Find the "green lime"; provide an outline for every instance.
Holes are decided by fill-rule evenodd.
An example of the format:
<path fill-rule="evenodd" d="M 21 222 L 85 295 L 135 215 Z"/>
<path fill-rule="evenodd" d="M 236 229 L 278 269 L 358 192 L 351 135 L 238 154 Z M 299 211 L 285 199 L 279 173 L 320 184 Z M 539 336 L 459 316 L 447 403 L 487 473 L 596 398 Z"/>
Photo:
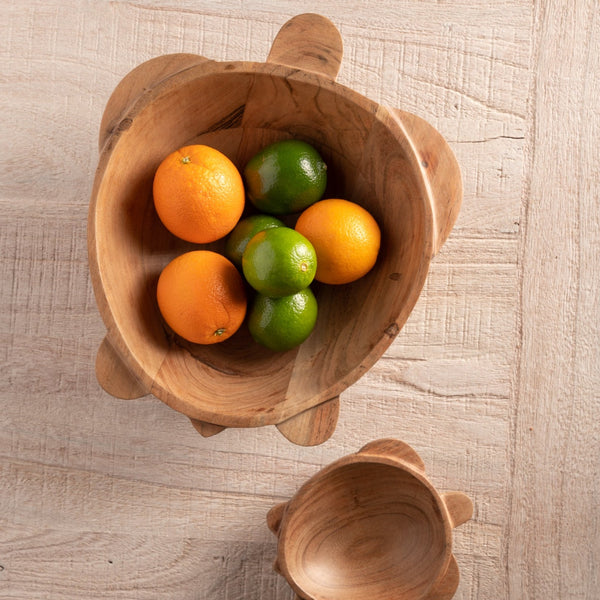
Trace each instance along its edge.
<path fill-rule="evenodd" d="M 225 247 L 225 255 L 238 267 L 242 267 L 242 255 L 250 239 L 259 232 L 271 228 L 284 226 L 284 223 L 271 215 L 257 214 L 240 220 L 227 239 Z"/>
<path fill-rule="evenodd" d="M 319 200 L 325 191 L 327 180 L 327 167 L 317 150 L 307 143 L 299 140 L 284 140 L 267 146 L 249 160 L 245 168 L 244 173 L 248 198 L 260 211 L 272 214 L 288 214 L 300 211 Z"/>
<path fill-rule="evenodd" d="M 278 227 L 261 231 L 250 239 L 243 254 L 242 261 L 243 274 L 250 285 L 258 292 L 273 297 L 279 297 L 293 294 L 310 285 L 316 272 L 317 262 L 315 250 L 312 245 L 303 235 L 288 227 Z"/>
<path fill-rule="evenodd" d="M 260 294 L 255 297 L 248 318 L 249 331 L 256 342 L 274 351 L 285 351 L 293 348 L 305 341 L 313 330 L 317 317 L 317 301 L 310 288 L 305 288 L 295 294 L 278 298 L 273 298 Z"/>

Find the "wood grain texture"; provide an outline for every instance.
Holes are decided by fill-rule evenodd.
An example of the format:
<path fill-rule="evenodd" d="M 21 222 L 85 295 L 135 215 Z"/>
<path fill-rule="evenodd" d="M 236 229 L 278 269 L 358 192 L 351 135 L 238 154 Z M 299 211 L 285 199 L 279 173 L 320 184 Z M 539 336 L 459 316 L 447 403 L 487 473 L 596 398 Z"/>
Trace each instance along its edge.
<path fill-rule="evenodd" d="M 454 532 L 454 550 L 461 577 L 455 599 L 597 599 L 599 586 L 600 360 L 598 163 L 595 150 L 600 134 L 598 107 L 600 72 L 599 8 L 595 0 L 522 0 L 314 2 L 143 0 L 133 2 L 33 0 L 25 4 L 0 3 L 0 110 L 0 275 L 2 377 L 0 381 L 0 597 L 10 599 L 122 599 L 293 600 L 293 590 L 272 569 L 277 546 L 265 522 L 269 508 L 291 497 L 304 481 L 328 463 L 382 437 L 402 439 L 418 450 L 437 488 L 464 490 L 474 501 L 474 517 Z M 96 164 L 100 119 L 111 92 L 127 72 L 147 59 L 171 53 L 199 54 L 215 60 L 266 60 L 275 33 L 294 14 L 310 11 L 324 14 L 340 29 L 345 55 L 336 80 L 376 101 L 423 117 L 444 135 L 463 170 L 464 201 L 455 228 L 433 262 L 422 295 L 400 335 L 373 368 L 341 395 L 338 429 L 322 447 L 294 447 L 273 428 L 225 431 L 205 440 L 186 419 L 153 398 L 119 401 L 99 388 L 94 371 L 96 353 L 105 333 L 91 289 L 86 253 L 86 215 Z"/>
<path fill-rule="evenodd" d="M 311 446 L 323 443 L 329 439 L 334 432 L 336 427 L 339 415 L 339 397 L 337 396 L 320 404 L 313 408 L 302 412 L 289 419 L 277 424 L 278 430 L 289 440 L 303 446 Z"/>
<path fill-rule="evenodd" d="M 113 347 L 106 335 L 101 343 L 96 357 L 95 368 L 96 377 L 99 383 L 106 392 L 118 398 L 125 399 L 133 399 L 142 397 L 150 393 L 142 384 L 133 377 L 129 368 L 124 364 L 119 355 Z"/>
<path fill-rule="evenodd" d="M 343 54 L 343 41 L 338 30 L 332 22 L 320 15 L 307 13 L 293 17 L 283 25 L 274 40 L 266 60 L 269 62 L 284 65 L 317 73 L 329 79 L 335 80 L 340 68 Z"/>
<path fill-rule="evenodd" d="M 112 94 L 101 122 L 102 149 L 91 195 L 88 223 L 88 244 L 90 273 L 99 309 L 108 330 L 107 338 L 119 361 L 100 351 L 98 365 L 119 367 L 113 377 L 108 369 L 97 369 L 104 390 L 116 389 L 116 397 L 129 397 L 129 389 L 120 390 L 112 381 L 121 380 L 125 364 L 131 369 L 133 388 L 140 386 L 190 418 L 224 427 L 253 427 L 277 424 L 288 440 L 305 446 L 325 442 L 333 433 L 338 414 L 336 397 L 370 368 L 383 355 L 405 323 L 422 289 L 432 256 L 438 251 L 455 223 L 462 197 L 461 174 L 451 149 L 436 130 L 419 117 L 378 105 L 332 81 L 342 56 L 339 32 L 327 18 L 312 14 L 295 16 L 280 27 L 266 63 L 190 60 L 190 54 L 179 53 L 148 61 L 128 74 Z M 156 215 L 152 199 L 152 180 L 161 159 L 176 148 L 195 143 L 210 144 L 230 156 L 240 170 L 269 141 L 298 137 L 313 144 L 328 164 L 327 195 L 357 202 L 376 218 L 384 238 L 373 270 L 350 286 L 319 286 L 314 288 L 320 314 L 313 334 L 299 347 L 276 355 L 255 344 L 245 327 L 222 344 L 200 345 L 184 340 L 165 327 L 156 303 L 156 277 L 171 259 L 191 249 L 189 245 L 167 231 Z M 222 241 L 195 247 L 223 251 Z M 141 93 L 132 100 L 131 89 Z"/>
<path fill-rule="evenodd" d="M 512 413 L 510 518 L 508 522 L 507 564 L 527 563 L 529 569 L 510 578 L 508 592 L 515 598 L 555 597 L 590 598 L 597 595 L 599 582 L 600 516 L 591 479 L 600 474 L 600 371 L 598 367 L 600 332 L 600 219 L 598 199 L 598 167 L 595 147 L 600 128 L 600 114 L 592 106 L 600 90 L 600 16 L 597 2 L 581 2 L 567 10 L 562 2 L 540 2 L 535 11 L 536 44 L 534 51 L 540 74 L 531 87 L 535 102 L 531 122 L 527 185 L 529 194 L 522 211 L 527 227 L 520 251 L 521 274 L 520 289 L 522 335 L 516 367 L 516 401 Z M 536 514 L 535 550 L 522 528 Z M 543 558 L 537 551 L 540 546 L 548 551 Z M 544 488 L 539 487 L 539 475 L 543 474 Z M 549 180 L 546 174 L 552 170 L 556 174 Z"/>
<path fill-rule="evenodd" d="M 447 600 L 453 596 L 459 584 L 459 570 L 452 552 L 452 529 L 472 518 L 473 506 L 468 496 L 461 492 L 438 493 L 425 474 L 422 462 L 414 449 L 400 440 L 382 439 L 370 442 L 359 451 L 336 460 L 309 479 L 288 502 L 275 505 L 266 516 L 269 529 L 278 536 L 277 558 L 274 569 L 284 576 L 299 596 L 307 600 L 357 600 L 365 598 L 379 598 L 383 600 Z"/>

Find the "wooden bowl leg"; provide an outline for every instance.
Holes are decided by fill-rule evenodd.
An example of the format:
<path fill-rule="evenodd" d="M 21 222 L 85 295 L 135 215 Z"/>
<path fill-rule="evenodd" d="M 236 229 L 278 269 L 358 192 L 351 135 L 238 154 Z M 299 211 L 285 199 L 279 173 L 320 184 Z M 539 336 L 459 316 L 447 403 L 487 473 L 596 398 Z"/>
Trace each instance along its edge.
<path fill-rule="evenodd" d="M 446 571 L 436 582 L 428 593 L 424 600 L 450 600 L 454 595 L 459 585 L 460 577 L 458 566 L 454 555 L 452 555 Z"/>
<path fill-rule="evenodd" d="M 277 505 L 270 509 L 267 515 L 267 524 L 271 532 L 278 535 L 284 513 L 287 506 L 287 502 L 284 502 Z"/>
<path fill-rule="evenodd" d="M 304 446 L 312 446 L 321 444 L 328 440 L 335 430 L 339 414 L 339 395 L 313 408 L 307 410 L 287 420 L 276 425 L 279 431 L 290 441 L 296 444 Z"/>
<path fill-rule="evenodd" d="M 419 117 L 404 111 L 393 109 L 392 113 L 411 141 L 419 159 L 420 165 L 429 186 L 434 219 L 434 255 L 438 252 L 450 233 L 456 221 L 462 201 L 462 182 L 460 168 L 454 154 L 441 134 L 431 125 Z"/>
<path fill-rule="evenodd" d="M 424 473 L 425 467 L 423 460 L 413 448 L 404 442 L 393 439 L 380 439 L 369 443 L 359 450 L 359 453 L 375 456 L 391 456 L 402 460 L 410 464 Z"/>
<path fill-rule="evenodd" d="M 441 495 L 443 501 L 448 511 L 453 529 L 454 528 L 459 526 L 471 519 L 473 512 L 473 504 L 470 498 L 464 493 L 456 491 L 452 491 L 450 492 L 446 492 Z"/>
<path fill-rule="evenodd" d="M 343 53 L 343 43 L 340 33 L 332 22 L 323 16 L 316 14 L 302 14 L 294 17 L 283 25 L 274 40 L 266 62 L 285 65 L 320 74 L 334 81 L 339 71 Z"/>
<path fill-rule="evenodd" d="M 121 358 L 119 354 L 106 336 L 103 340 L 98 351 L 95 364 L 95 370 L 97 379 L 102 388 L 108 393 L 113 396 L 122 399 L 137 399 L 150 393 L 137 378 L 130 371 Z"/>
<path fill-rule="evenodd" d="M 226 427 L 202 421 L 196 419 L 190 418 L 190 420 L 195 429 L 204 437 L 211 437 L 221 432 L 226 429 Z"/>

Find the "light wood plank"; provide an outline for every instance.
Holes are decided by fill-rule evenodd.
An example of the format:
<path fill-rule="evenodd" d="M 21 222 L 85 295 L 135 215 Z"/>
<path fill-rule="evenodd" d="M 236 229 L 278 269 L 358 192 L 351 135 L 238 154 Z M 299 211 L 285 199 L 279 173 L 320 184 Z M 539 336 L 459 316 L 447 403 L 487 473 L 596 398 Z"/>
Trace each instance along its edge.
<path fill-rule="evenodd" d="M 525 229 L 521 249 L 521 338 L 515 377 L 516 390 L 511 426 L 511 466 L 510 517 L 507 523 L 507 544 L 508 592 L 511 598 L 592 598 L 598 594 L 600 537 L 597 476 L 600 469 L 600 373 L 598 369 L 600 321 L 598 283 L 600 276 L 600 219 L 598 213 L 598 168 L 595 148 L 600 130 L 600 115 L 592 108 L 600 91 L 600 38 L 598 4 L 591 1 L 566 5 L 561 2 L 537 2 L 535 17 L 536 42 L 535 55 L 537 77 L 532 88 L 534 103 L 529 144 L 528 196 L 524 208 Z M 535 535 L 531 535 L 531 523 L 535 523 Z"/>

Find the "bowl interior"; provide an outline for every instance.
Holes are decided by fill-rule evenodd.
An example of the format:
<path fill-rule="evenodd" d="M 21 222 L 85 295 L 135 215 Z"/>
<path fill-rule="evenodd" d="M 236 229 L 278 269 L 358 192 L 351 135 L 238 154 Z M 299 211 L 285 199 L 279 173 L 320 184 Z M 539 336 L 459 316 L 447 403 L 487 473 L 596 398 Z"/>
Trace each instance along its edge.
<path fill-rule="evenodd" d="M 356 462 L 336 469 L 304 488 L 293 500 L 280 539 L 287 574 L 297 587 L 310 597 L 319 600 L 349 600 L 371 598 L 382 600 L 417 600 L 427 592 L 444 566 L 449 553 L 441 510 L 429 488 L 411 473 L 392 465 L 373 462 Z"/>
<path fill-rule="evenodd" d="M 118 331 L 141 380 L 151 383 L 154 395 L 192 417 L 230 426 L 253 426 L 277 422 L 340 393 L 378 359 L 408 317 L 423 284 L 430 256 L 431 218 L 424 185 L 408 143 L 400 137 L 388 113 L 361 96 L 333 83 L 287 69 L 235 63 L 218 66 L 211 72 L 188 69 L 177 82 L 156 93 L 126 124 L 128 128 L 109 141 L 109 156 L 97 192 L 94 218 L 96 255 L 109 326 Z M 169 233 L 159 221 L 152 200 L 152 180 L 158 164 L 170 152 L 188 143 L 207 143 L 226 153 L 241 171 L 249 158 L 265 145 L 278 139 L 301 138 L 316 146 L 328 164 L 328 185 L 325 197 L 342 197 L 359 203 L 372 213 L 382 229 L 382 245 L 376 266 L 366 277 L 345 286 L 312 285 L 320 307 L 317 324 L 310 338 L 298 348 L 285 353 L 273 353 L 254 343 L 244 325 L 229 341 L 209 346 L 193 345 L 173 334 L 162 320 L 156 301 L 156 283 L 161 270 L 171 259 L 185 251 L 204 247 L 222 251 L 223 240 L 204 246 L 188 244 Z M 296 216 L 289 216 L 288 224 L 293 226 Z"/>

